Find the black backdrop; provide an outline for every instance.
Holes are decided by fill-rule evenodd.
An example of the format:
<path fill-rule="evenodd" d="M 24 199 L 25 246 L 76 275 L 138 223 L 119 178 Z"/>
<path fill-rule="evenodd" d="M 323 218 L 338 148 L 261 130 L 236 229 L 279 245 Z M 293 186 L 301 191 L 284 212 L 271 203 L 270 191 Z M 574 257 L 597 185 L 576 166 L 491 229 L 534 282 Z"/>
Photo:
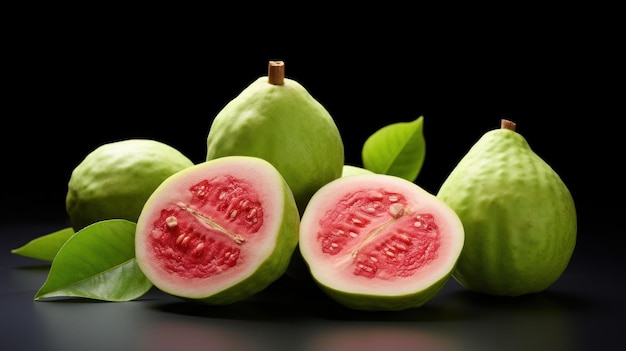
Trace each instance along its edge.
<path fill-rule="evenodd" d="M 448 295 L 456 305 L 436 317 L 437 305 L 424 315 L 406 319 L 428 322 L 417 326 L 416 332 L 452 331 L 445 341 L 471 341 L 470 345 L 540 345 L 550 337 L 580 350 L 623 341 L 618 327 L 624 316 L 622 288 L 624 184 L 621 170 L 624 157 L 623 135 L 623 39 L 617 35 L 622 19 L 613 20 L 619 12 L 604 8 L 591 9 L 588 3 L 560 5 L 555 10 L 524 4 L 508 10 L 492 3 L 487 11 L 475 3 L 467 4 L 484 16 L 449 3 L 442 13 L 392 7 L 392 3 L 374 3 L 374 12 L 365 16 L 363 3 L 343 13 L 316 3 L 301 11 L 283 3 L 261 3 L 270 12 L 278 8 L 296 10 L 290 15 L 255 13 L 256 22 L 242 16 L 244 7 L 229 12 L 220 1 L 220 9 L 177 11 L 168 4 L 150 4 L 138 9 L 101 3 L 90 9 L 81 4 L 66 9 L 54 2 L 54 12 L 39 3 L 17 13 L 5 5 L 2 56 L 1 193 L 5 243 L 19 243 L 66 223 L 64 203 L 70 172 L 91 150 L 104 143 L 127 138 L 152 138 L 174 145 L 196 162 L 204 160 L 206 136 L 212 119 L 225 104 L 256 78 L 266 73 L 268 59 L 285 60 L 287 77 L 298 80 L 334 117 L 346 144 L 346 162 L 359 164 L 362 142 L 377 129 L 390 123 L 413 120 L 422 114 L 427 148 L 425 164 L 416 182 L 433 193 L 468 149 L 485 132 L 498 127 L 501 118 L 512 118 L 535 151 L 559 173 L 573 194 L 578 210 L 580 228 L 574 260 L 556 289 L 518 305 L 504 301 L 488 301 L 463 294 Z M 61 349 L 81 344 L 93 335 L 85 323 L 86 335 L 64 334 L 64 325 L 41 324 L 40 316 L 74 322 L 68 330 L 76 331 L 74 315 L 39 307 L 29 313 L 32 303 L 12 303 L 25 296 L 41 270 L 13 262 L 5 277 L 20 286 L 7 285 L 7 326 L 47 338 L 19 338 L 19 345 L 61 340 Z M 340 316 L 334 311 L 304 312 L 305 333 L 297 326 L 285 335 L 282 322 L 292 320 L 291 311 L 280 313 L 252 336 L 285 344 L 303 335 L 322 335 L 338 326 L 340 333 L 352 330 L 349 319 L 362 319 L 363 315 Z M 199 313 L 154 301 L 145 315 L 130 316 L 129 322 L 141 320 L 142 327 L 112 342 L 136 341 L 136 334 L 169 326 L 212 331 L 212 319 L 198 319 Z M 220 332 L 248 332 L 246 325 L 256 326 L 267 309 L 263 305 L 259 308 L 214 311 Z M 377 316 L 358 321 L 357 331 L 366 326 L 368 333 L 378 330 Z M 396 317 L 383 317 L 384 330 L 395 331 Z M 89 319 L 91 305 L 75 309 L 81 318 Z M 95 321 L 110 325 L 122 310 Z M 521 336 L 511 344 L 508 336 Z"/>
<path fill-rule="evenodd" d="M 503 27 L 505 20 L 495 27 L 444 31 L 411 25 L 391 27 L 373 24 L 368 29 L 306 33 L 278 26 L 230 37 L 196 24 L 145 26 L 104 21 L 92 23 L 88 19 L 75 23 L 26 24 L 10 41 L 7 89 L 3 128 L 5 218 L 20 220 L 45 217 L 63 220 L 66 185 L 72 170 L 84 156 L 100 144 L 126 138 L 153 138 L 173 145 L 196 162 L 203 161 L 206 150 L 205 140 L 212 119 L 221 108 L 256 78 L 266 74 L 268 60 L 284 60 L 287 77 L 299 81 L 334 116 L 345 143 L 346 163 L 361 164 L 360 150 L 365 139 L 382 126 L 423 116 L 427 149 L 425 163 L 416 182 L 433 193 L 472 144 L 486 131 L 499 127 L 501 117 L 515 121 L 533 149 L 557 171 L 572 191 L 580 211 L 600 205 L 623 190 L 615 165 L 620 163 L 623 148 L 618 141 L 620 113 L 608 107 L 618 96 L 611 84 L 620 84 L 614 70 L 616 47 L 611 40 L 588 33 L 590 27 L 574 21 L 555 29 L 548 24 L 534 35 L 522 27 Z"/>

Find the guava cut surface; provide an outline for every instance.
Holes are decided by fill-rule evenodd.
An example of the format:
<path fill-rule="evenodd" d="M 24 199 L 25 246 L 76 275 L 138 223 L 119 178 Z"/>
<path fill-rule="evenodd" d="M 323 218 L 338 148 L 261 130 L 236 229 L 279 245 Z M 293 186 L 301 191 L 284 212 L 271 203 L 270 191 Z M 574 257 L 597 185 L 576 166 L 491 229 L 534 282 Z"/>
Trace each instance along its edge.
<path fill-rule="evenodd" d="M 325 185 L 312 197 L 301 219 L 299 249 L 313 279 L 329 296 L 347 307 L 360 310 L 401 310 L 420 306 L 436 295 L 450 278 L 464 243 L 464 230 L 460 219 L 446 204 L 414 183 L 395 176 L 380 174 L 363 174 L 340 178 Z"/>
<path fill-rule="evenodd" d="M 299 250 L 296 250 L 293 256 L 286 274 L 298 282 L 304 284 L 306 288 L 311 285 L 311 278 L 305 263 L 304 263 Z M 345 164 L 343 168 L 342 177 L 345 177 L 362 174 L 373 174 L 374 172 L 359 166 Z"/>
<path fill-rule="evenodd" d="M 309 199 L 322 185 L 341 176 L 344 162 L 344 145 L 338 129 L 332 117 L 325 107 L 309 93 L 307 89 L 296 80 L 285 78 L 281 80 L 283 84 L 273 84 L 269 74 L 255 80 L 225 106 L 213 119 L 207 138 L 207 160 L 233 155 L 245 155 L 263 158 L 274 165 L 284 177 L 291 189 L 302 213 Z"/>
<path fill-rule="evenodd" d="M 107 219 L 123 219 L 136 222 L 146 200 L 162 181 L 171 175 L 194 164 L 188 157 L 173 147 L 160 141 L 148 139 L 127 139 L 103 144 L 92 151 L 74 168 L 69 179 L 66 197 L 66 210 L 72 227 L 77 231 L 92 223 Z"/>
<path fill-rule="evenodd" d="M 299 229 L 299 213 L 293 195 L 283 177 L 271 164 L 260 158 L 245 156 L 230 156 L 197 164 L 170 177 L 159 186 L 147 201 L 138 219 L 136 233 L 136 257 L 139 267 L 153 284 L 161 290 L 172 295 L 210 304 L 228 304 L 248 297 L 262 290 L 284 274 L 297 244 Z"/>

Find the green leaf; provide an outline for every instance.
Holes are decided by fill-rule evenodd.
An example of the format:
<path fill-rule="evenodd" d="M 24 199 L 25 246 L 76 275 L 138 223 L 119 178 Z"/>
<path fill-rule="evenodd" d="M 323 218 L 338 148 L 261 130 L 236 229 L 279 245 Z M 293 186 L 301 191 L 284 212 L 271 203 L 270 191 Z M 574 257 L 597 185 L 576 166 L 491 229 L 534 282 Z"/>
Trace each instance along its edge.
<path fill-rule="evenodd" d="M 52 261 L 60 248 L 71 236 L 75 234 L 73 228 L 68 227 L 34 239 L 20 247 L 11 250 L 11 253 L 27 257 L 48 261 Z"/>
<path fill-rule="evenodd" d="M 425 140 L 423 134 L 423 116 L 421 116 L 410 122 L 401 122 L 388 125 L 383 127 L 370 136 L 365 142 L 362 149 L 362 159 L 364 167 L 372 172 L 397 176 L 410 181 L 415 181 L 422 167 L 425 157 Z"/>
<path fill-rule="evenodd" d="M 81 297 L 109 301 L 127 301 L 135 299 L 143 295 L 153 286 L 139 268 L 135 259 L 135 246 L 134 242 L 136 223 L 120 219 L 113 219 L 97 222 L 82 229 L 69 238 L 60 249 L 52 262 L 47 279 L 35 296 L 35 300 L 53 297 Z"/>

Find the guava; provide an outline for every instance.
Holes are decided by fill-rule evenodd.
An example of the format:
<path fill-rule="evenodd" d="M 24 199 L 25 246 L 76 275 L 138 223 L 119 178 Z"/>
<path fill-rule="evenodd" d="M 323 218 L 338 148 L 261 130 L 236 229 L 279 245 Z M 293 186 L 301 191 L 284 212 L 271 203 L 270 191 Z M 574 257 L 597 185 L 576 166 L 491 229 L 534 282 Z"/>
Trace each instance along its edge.
<path fill-rule="evenodd" d="M 353 165 L 348 165 L 347 163 L 343 168 L 342 173 L 342 177 L 350 176 L 354 175 L 363 174 L 370 174 L 374 173 L 374 172 L 367 169 L 366 168 Z"/>
<path fill-rule="evenodd" d="M 502 120 L 501 128 L 488 131 L 474 144 L 454 168 L 442 184 L 437 195 L 443 201 L 456 211 L 464 226 L 466 234 L 466 242 L 453 276 L 461 285 L 477 292 L 495 295 L 516 296 L 543 291 L 553 284 L 562 274 L 567 267 L 574 250 L 577 232 L 577 219 L 574 201 L 570 191 L 555 170 L 533 151 L 524 137 L 515 130 L 515 123 L 508 120 Z"/>
<path fill-rule="evenodd" d="M 156 287 L 165 292 L 181 298 L 209 304 L 222 305 L 232 303 L 248 297 L 262 290 L 284 274 L 298 242 L 300 216 L 293 195 L 282 175 L 268 162 L 259 158 L 247 156 L 227 156 L 203 162 L 176 173 L 164 181 L 153 193 L 147 201 L 138 219 L 135 237 L 136 259 L 141 270 Z"/>
<path fill-rule="evenodd" d="M 296 250 L 293 256 L 289 267 L 287 271 L 287 275 L 294 280 L 308 288 L 312 284 L 311 278 L 308 272 L 307 266 L 303 260 L 299 250 Z M 342 177 L 346 177 L 355 175 L 366 174 L 374 174 L 375 172 L 369 170 L 363 167 L 357 166 L 355 165 L 345 164 L 342 173 Z"/>
<path fill-rule="evenodd" d="M 460 220 L 453 210 L 440 200 L 416 184 L 400 177 L 382 174 L 361 174 L 337 179 L 325 185 L 313 195 L 301 219 L 299 249 L 313 279 L 322 290 L 338 303 L 353 309 L 375 311 L 403 310 L 422 306 L 439 292 L 449 279 L 464 244 L 464 230 Z"/>
<path fill-rule="evenodd" d="M 73 169 L 68 184 L 68 190 L 66 196 L 66 210 L 71 224 L 75 231 L 79 230 L 90 224 L 107 219 L 123 219 L 136 222 L 146 200 L 161 182 L 171 175 L 194 164 L 190 159 L 174 147 L 159 141 L 148 139 L 127 139 L 103 144 L 93 150 Z"/>
<path fill-rule="evenodd" d="M 207 138 L 207 160 L 234 155 L 244 155 L 262 158 L 274 165 L 284 177 L 291 189 L 301 213 L 314 192 L 328 182 L 341 176 L 344 162 L 344 145 L 338 129 L 332 117 L 322 104 L 317 100 L 298 82 L 284 77 L 284 63 L 280 61 L 270 61 L 267 76 L 263 76 L 255 80 L 220 110 L 213 120 Z"/>

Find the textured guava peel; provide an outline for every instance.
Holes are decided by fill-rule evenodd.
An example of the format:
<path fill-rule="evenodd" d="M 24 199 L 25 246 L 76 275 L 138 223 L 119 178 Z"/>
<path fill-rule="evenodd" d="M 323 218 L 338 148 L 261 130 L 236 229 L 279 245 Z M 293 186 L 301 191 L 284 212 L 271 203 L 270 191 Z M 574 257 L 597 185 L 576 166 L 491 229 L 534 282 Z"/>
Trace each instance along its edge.
<path fill-rule="evenodd" d="M 495 295 L 516 296 L 543 291 L 552 285 L 564 272 L 573 254 L 576 241 L 577 219 L 574 201 L 570 191 L 555 170 L 533 151 L 524 137 L 515 130 L 515 123 L 502 119 L 502 128 L 487 131 L 470 149 L 455 167 L 439 189 L 437 196 L 454 209 L 463 222 L 466 234 L 466 242 L 453 276 L 461 285 L 478 292 Z"/>
<path fill-rule="evenodd" d="M 343 166 L 342 175 L 342 177 L 352 176 L 353 175 L 366 174 L 370 174 L 375 173 L 363 167 L 353 165 L 349 165 L 347 164 Z"/>
<path fill-rule="evenodd" d="M 340 178 L 325 185 L 312 197 L 301 219 L 299 250 L 310 271 L 311 276 L 324 292 L 341 304 L 357 310 L 402 310 L 421 306 L 438 293 L 449 279 L 464 244 L 464 230 L 461 222 L 454 212 L 443 202 L 414 183 L 395 176 L 379 174 L 362 174 Z"/>
<path fill-rule="evenodd" d="M 125 139 L 103 144 L 92 151 L 74 168 L 69 179 L 66 200 L 66 210 L 71 224 L 75 231 L 79 230 L 90 224 L 107 219 L 123 219 L 136 222 L 146 200 L 163 180 L 173 174 L 194 164 L 188 157 L 173 147 L 160 141 L 149 139 Z"/>
<path fill-rule="evenodd" d="M 293 195 L 284 179 L 272 165 L 263 159 L 247 156 L 228 156 L 198 164 L 173 175 L 161 184 L 147 201 L 137 223 L 136 240 L 136 256 L 138 265 L 151 282 L 159 289 L 174 296 L 206 303 L 220 305 L 232 303 L 251 296 L 265 288 L 284 274 L 297 244 L 299 228 L 299 214 Z"/>
<path fill-rule="evenodd" d="M 328 182 L 341 176 L 344 162 L 344 145 L 338 129 L 331 115 L 299 82 L 284 77 L 284 65 L 282 61 L 270 61 L 267 76 L 259 77 L 220 110 L 213 120 L 207 138 L 207 160 L 234 155 L 244 155 L 262 158 L 274 165 L 284 177 L 291 189 L 301 212 L 314 192 Z"/>

